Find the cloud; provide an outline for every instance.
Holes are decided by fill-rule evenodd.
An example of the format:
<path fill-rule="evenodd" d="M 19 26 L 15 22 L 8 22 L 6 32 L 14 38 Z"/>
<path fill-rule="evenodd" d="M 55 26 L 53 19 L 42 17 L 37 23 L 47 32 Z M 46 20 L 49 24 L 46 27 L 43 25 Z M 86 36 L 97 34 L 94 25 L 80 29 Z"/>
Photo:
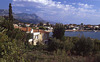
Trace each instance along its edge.
<path fill-rule="evenodd" d="M 26 11 L 32 11 L 30 9 L 26 9 Z"/>
<path fill-rule="evenodd" d="M 41 17 L 46 20 L 48 20 L 64 23 L 79 23 L 83 22 L 87 23 L 91 23 L 95 22 L 96 19 L 97 23 L 100 17 L 100 11 L 99 11 L 96 9 L 94 9 L 94 5 L 90 5 L 81 3 L 64 4 L 61 3 L 63 2 L 58 2 L 51 0 L 13 0 L 13 5 L 14 9 L 18 9 L 16 10 L 20 9 L 18 10 L 21 11 L 25 12 L 23 11 L 32 12 L 30 13 L 34 12 Z M 27 8 L 29 9 L 26 9 Z M 87 21 L 89 22 L 86 22 Z"/>
<path fill-rule="evenodd" d="M 95 5 L 90 5 L 81 3 L 78 3 L 79 6 L 83 8 L 91 8 Z"/>
<path fill-rule="evenodd" d="M 25 7 L 23 4 L 14 4 L 13 6 Z"/>

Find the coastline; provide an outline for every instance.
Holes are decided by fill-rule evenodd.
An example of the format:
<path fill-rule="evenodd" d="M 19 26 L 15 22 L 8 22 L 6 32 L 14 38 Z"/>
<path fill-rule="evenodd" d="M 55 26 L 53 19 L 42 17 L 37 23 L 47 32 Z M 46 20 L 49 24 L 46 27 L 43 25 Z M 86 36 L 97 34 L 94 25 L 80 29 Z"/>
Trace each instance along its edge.
<path fill-rule="evenodd" d="M 90 31 L 94 32 L 92 31 L 96 32 L 100 32 L 100 30 L 66 30 L 64 31 L 75 32 L 92 32 Z"/>
<path fill-rule="evenodd" d="M 100 30 L 65 30 L 65 32 L 100 32 Z M 52 30 L 44 30 L 47 32 L 52 32 Z"/>

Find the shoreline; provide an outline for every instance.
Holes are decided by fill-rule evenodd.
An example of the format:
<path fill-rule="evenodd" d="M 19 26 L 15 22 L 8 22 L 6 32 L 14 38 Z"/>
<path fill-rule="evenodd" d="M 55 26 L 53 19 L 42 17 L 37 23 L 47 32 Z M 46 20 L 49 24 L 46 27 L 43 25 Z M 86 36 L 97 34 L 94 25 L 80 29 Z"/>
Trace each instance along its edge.
<path fill-rule="evenodd" d="M 100 30 L 94 30 L 96 31 L 92 30 L 66 30 L 64 31 L 75 32 L 100 32 Z"/>
<path fill-rule="evenodd" d="M 100 30 L 94 30 L 96 31 L 92 30 L 65 30 L 65 32 L 100 32 Z M 45 32 L 52 32 L 52 30 L 48 30 Z"/>

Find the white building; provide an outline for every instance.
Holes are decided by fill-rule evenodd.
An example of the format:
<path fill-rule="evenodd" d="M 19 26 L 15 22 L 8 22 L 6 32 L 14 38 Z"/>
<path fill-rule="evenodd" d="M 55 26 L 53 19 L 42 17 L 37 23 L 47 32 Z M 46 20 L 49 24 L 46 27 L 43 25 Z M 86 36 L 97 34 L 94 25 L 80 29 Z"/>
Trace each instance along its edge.
<path fill-rule="evenodd" d="M 46 43 L 44 42 L 48 41 L 49 37 L 49 32 L 47 32 L 43 30 L 33 30 L 32 28 L 31 33 L 32 35 L 33 33 L 33 38 L 29 39 L 29 43 L 33 45 L 37 45 L 38 42 Z"/>

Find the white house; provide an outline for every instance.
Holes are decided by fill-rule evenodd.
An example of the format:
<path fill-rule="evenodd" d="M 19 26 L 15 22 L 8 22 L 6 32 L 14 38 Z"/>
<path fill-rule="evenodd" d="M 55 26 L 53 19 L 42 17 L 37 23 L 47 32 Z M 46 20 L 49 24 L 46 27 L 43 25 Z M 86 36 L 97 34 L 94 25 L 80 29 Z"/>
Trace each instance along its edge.
<path fill-rule="evenodd" d="M 37 45 L 38 42 L 43 42 L 43 43 L 49 39 L 49 32 L 47 32 L 43 30 L 33 30 L 32 28 L 31 33 L 32 35 L 33 33 L 33 38 L 29 39 L 29 41 L 28 42 L 33 45 Z"/>

